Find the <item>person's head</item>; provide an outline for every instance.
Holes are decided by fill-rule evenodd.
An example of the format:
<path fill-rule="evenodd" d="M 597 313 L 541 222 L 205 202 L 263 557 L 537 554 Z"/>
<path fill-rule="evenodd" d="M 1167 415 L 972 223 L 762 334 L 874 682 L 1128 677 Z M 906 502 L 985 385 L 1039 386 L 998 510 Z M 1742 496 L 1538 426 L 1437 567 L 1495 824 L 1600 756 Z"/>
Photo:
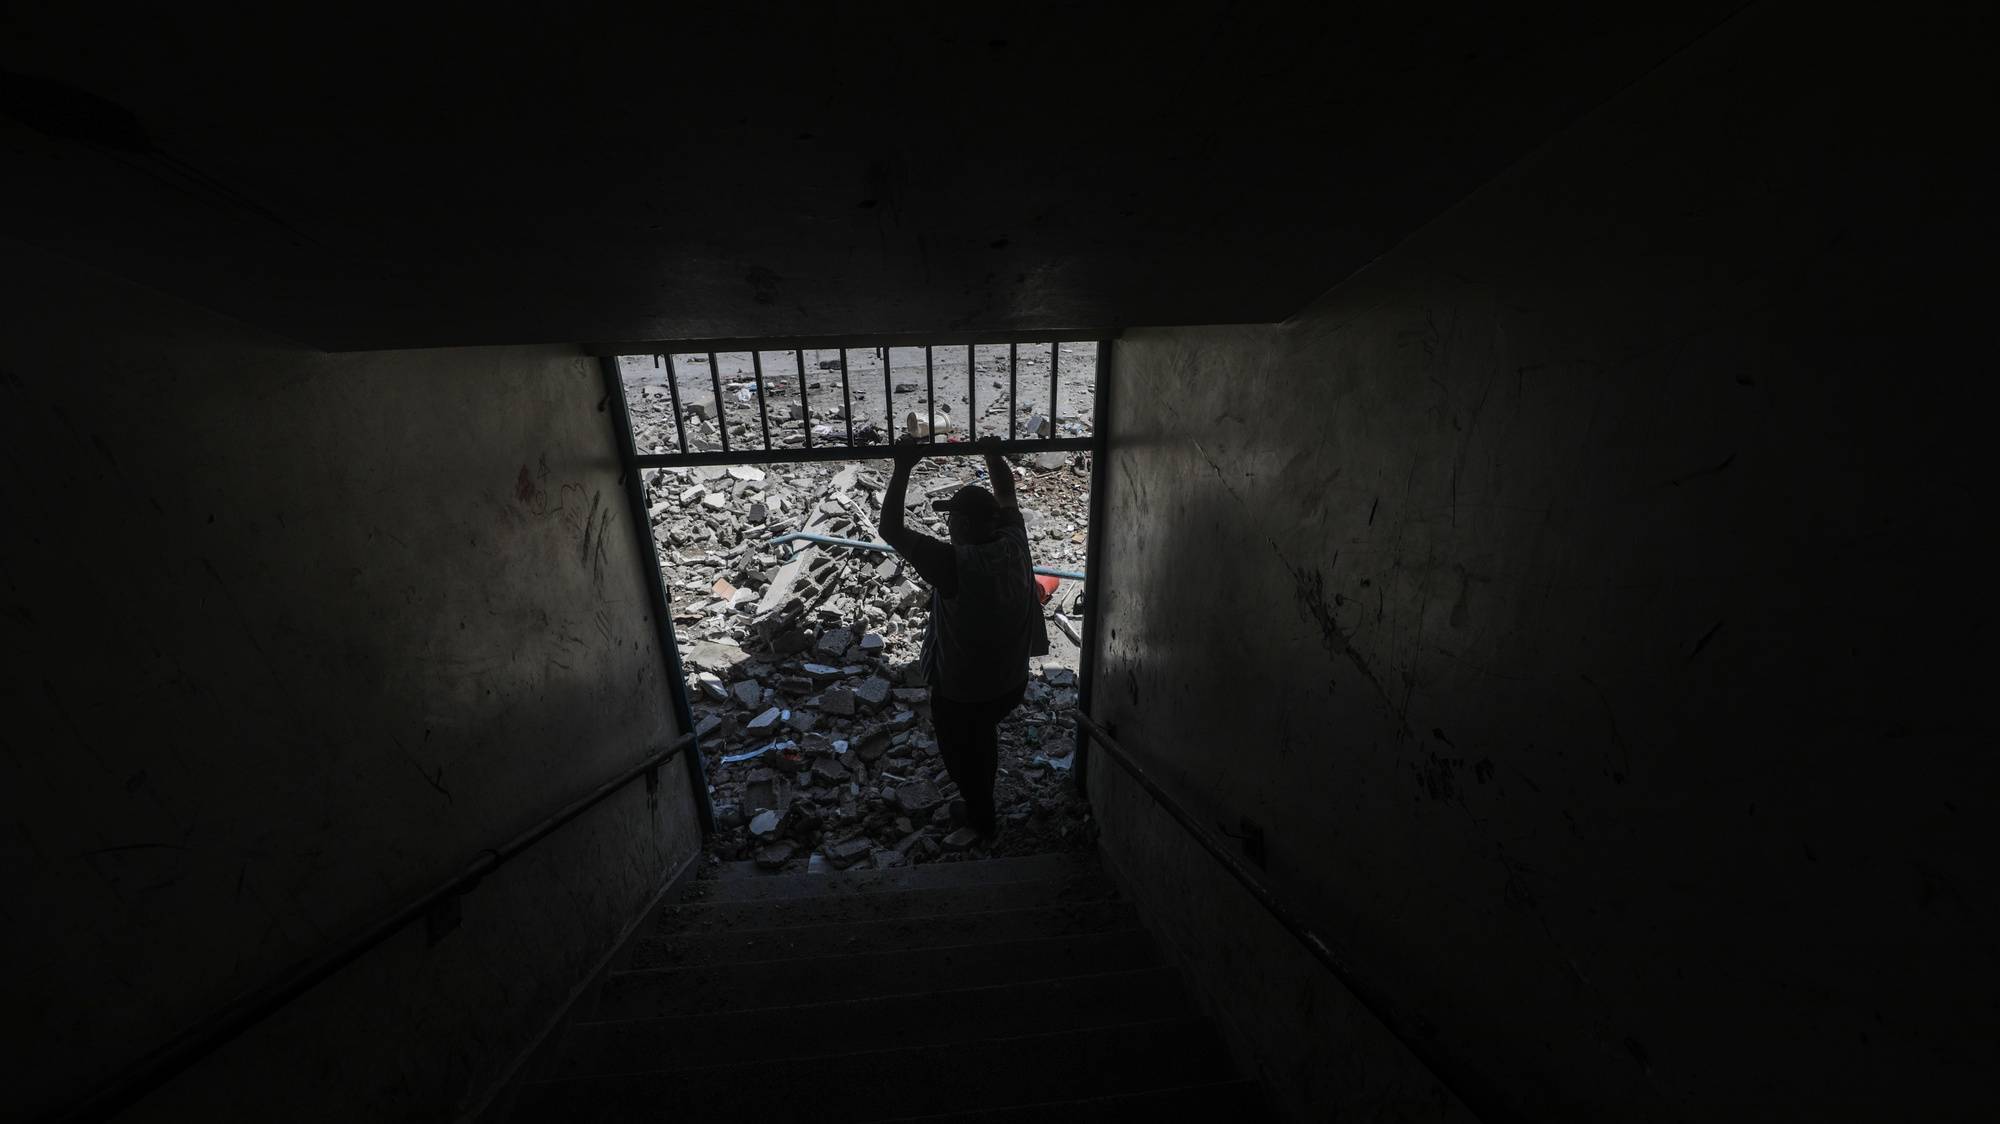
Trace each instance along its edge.
<path fill-rule="evenodd" d="M 990 541 L 995 536 L 998 505 L 992 493 L 979 485 L 968 485 L 961 488 L 946 500 L 934 501 L 933 508 L 947 513 L 947 521 L 951 542 L 965 546 Z"/>

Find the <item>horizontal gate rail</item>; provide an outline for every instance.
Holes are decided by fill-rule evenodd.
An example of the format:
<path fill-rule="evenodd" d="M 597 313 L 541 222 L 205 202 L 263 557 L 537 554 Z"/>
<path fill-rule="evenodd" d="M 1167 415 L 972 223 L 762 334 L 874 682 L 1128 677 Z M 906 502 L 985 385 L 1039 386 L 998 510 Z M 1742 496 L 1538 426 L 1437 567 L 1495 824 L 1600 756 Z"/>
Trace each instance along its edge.
<path fill-rule="evenodd" d="M 678 467 L 712 465 L 752 465 L 828 461 L 889 459 L 893 451 L 888 445 L 822 446 L 813 448 L 781 448 L 766 450 L 713 451 L 684 454 L 638 454 L 634 462 L 641 468 Z M 1006 455 L 1088 451 L 1095 447 L 1091 437 L 1002 441 L 998 450 Z M 928 456 L 976 456 L 985 454 L 991 447 L 965 442 L 909 442 Z"/>

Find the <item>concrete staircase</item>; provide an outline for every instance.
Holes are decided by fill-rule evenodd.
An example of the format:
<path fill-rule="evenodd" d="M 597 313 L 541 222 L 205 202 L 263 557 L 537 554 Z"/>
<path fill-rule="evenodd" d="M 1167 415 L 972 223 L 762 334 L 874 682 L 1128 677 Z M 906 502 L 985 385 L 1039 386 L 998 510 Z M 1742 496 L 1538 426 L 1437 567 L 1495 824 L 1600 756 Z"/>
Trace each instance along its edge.
<path fill-rule="evenodd" d="M 1262 1119 L 1266 1110 L 1258 1087 L 1237 1077 L 1212 1027 L 1192 1009 L 1175 972 L 1163 965 L 1135 915 L 1088 856 L 1043 855 L 860 872 L 766 876 L 741 863 L 691 887 L 682 903 L 666 907 L 631 951 L 630 963 L 609 977 L 592 1011 L 570 1026 L 537 1080 L 521 1089 L 513 1121 L 1068 1121 L 1128 1119 Z"/>

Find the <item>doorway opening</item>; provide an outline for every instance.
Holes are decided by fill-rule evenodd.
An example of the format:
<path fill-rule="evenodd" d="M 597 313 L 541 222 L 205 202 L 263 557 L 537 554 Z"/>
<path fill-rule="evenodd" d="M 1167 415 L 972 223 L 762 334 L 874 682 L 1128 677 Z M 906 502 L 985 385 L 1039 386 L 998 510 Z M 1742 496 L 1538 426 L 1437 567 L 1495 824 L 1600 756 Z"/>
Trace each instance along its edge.
<path fill-rule="evenodd" d="M 630 443 L 628 468 L 659 573 L 666 639 L 680 660 L 678 709 L 699 740 L 690 761 L 707 804 L 710 862 L 774 871 L 880 868 L 1089 847 L 1095 831 L 1080 790 L 1074 714 L 1088 687 L 1092 481 L 1101 456 L 1104 341 L 1044 336 L 960 341 L 767 341 L 673 346 L 656 354 L 610 356 Z M 998 437 L 1011 469 L 1037 577 L 1050 652 L 1031 660 L 1024 700 L 1002 721 L 995 795 L 998 836 L 975 838 L 953 814 L 957 793 L 938 751 L 919 655 L 932 602 L 925 582 L 877 534 L 895 441 L 917 441 L 926 454 L 913 471 L 905 510 L 908 526 L 943 539 L 945 515 L 931 505 L 968 483 L 989 483 L 979 438 Z"/>

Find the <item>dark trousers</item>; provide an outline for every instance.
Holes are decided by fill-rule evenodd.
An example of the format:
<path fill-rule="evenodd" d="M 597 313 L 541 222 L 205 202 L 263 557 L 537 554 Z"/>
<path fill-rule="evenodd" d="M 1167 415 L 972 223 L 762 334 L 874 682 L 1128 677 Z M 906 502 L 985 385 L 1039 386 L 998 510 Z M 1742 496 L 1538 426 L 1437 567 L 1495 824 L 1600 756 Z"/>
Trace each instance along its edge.
<path fill-rule="evenodd" d="M 933 724 L 939 751 L 948 772 L 965 801 L 969 824 L 982 833 L 991 833 L 996 823 L 994 792 L 997 768 L 997 724 L 1022 701 L 1026 684 L 996 699 L 977 702 L 966 702 L 933 695 L 931 705 Z"/>

